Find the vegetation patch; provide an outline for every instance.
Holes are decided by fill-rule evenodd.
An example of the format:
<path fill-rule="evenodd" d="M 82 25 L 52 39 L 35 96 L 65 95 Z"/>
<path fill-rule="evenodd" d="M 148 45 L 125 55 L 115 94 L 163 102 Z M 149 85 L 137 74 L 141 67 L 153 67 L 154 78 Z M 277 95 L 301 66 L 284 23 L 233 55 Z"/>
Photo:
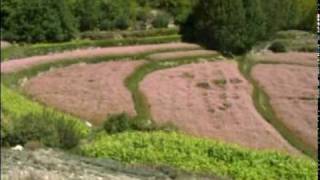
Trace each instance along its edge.
<path fill-rule="evenodd" d="M 35 102 L 31 101 L 14 91 L 9 89 L 3 85 L 1 85 L 1 111 L 5 117 L 11 119 L 2 125 L 6 126 L 0 129 L 6 133 L 2 142 L 6 144 L 13 145 L 20 143 L 24 144 L 31 140 L 38 140 L 47 145 L 52 146 L 71 148 L 66 144 L 75 145 L 79 137 L 85 137 L 89 132 L 88 128 L 81 120 L 66 114 L 58 112 L 50 108 L 46 108 Z"/>
<path fill-rule="evenodd" d="M 146 133 L 140 132 L 127 132 L 113 135 L 109 135 L 102 133 L 97 135 L 92 142 L 81 146 L 79 149 L 80 154 L 91 157 L 110 158 L 134 164 L 139 163 L 161 165 L 169 165 L 187 171 L 214 174 L 221 176 L 226 176 L 237 179 L 317 179 L 317 163 L 309 159 L 293 157 L 287 155 L 274 152 L 246 150 L 236 146 L 225 144 L 209 140 L 201 139 L 196 138 L 173 132 L 168 133 L 159 131 Z"/>

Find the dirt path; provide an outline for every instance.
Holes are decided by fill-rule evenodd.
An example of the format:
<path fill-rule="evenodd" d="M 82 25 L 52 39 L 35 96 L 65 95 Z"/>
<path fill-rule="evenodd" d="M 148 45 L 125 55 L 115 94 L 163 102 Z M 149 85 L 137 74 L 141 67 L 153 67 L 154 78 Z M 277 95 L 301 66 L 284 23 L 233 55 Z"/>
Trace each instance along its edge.
<path fill-rule="evenodd" d="M 41 64 L 68 59 L 85 58 L 106 56 L 127 55 L 131 55 L 161 50 L 183 49 L 184 48 L 198 48 L 199 46 L 194 44 L 184 43 L 168 43 L 166 44 L 140 45 L 134 46 L 113 47 L 101 48 L 96 48 L 76 50 L 59 53 L 45 55 L 39 56 L 35 56 L 27 58 L 11 60 L 5 62 L 1 62 L 1 73 L 10 73 L 18 71 L 32 67 Z"/>
<path fill-rule="evenodd" d="M 150 104 L 152 116 L 156 122 L 163 123 L 170 121 L 186 132 L 199 136 L 217 139 L 257 149 L 274 149 L 294 153 L 298 151 L 290 145 L 271 125 L 266 122 L 256 110 L 253 104 L 251 96 L 252 92 L 252 86 L 243 78 L 234 62 L 221 61 L 219 62 L 213 62 L 185 65 L 170 69 L 157 71 L 147 76 L 141 83 L 140 89 L 146 96 Z"/>
<path fill-rule="evenodd" d="M 132 116 L 136 115 L 136 114 L 130 92 L 128 91 L 123 82 L 126 77 L 134 71 L 134 69 L 143 63 L 143 61 L 113 61 L 96 64 L 77 64 L 43 73 L 39 76 L 33 78 L 26 82 L 23 88 L 26 92 L 37 100 L 45 104 L 75 115 L 90 121 L 96 125 L 100 125 L 107 118 L 108 114 L 119 113 L 125 112 Z"/>

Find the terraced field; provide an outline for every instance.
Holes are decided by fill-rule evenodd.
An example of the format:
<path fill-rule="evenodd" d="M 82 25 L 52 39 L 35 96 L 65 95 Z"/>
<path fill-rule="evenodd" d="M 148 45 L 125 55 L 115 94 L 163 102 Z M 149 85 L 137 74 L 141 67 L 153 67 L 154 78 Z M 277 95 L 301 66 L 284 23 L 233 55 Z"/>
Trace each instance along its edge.
<path fill-rule="evenodd" d="M 47 105 L 52 106 L 59 110 L 73 114 L 89 121 L 96 125 L 101 125 L 108 115 L 109 114 L 115 114 L 125 112 L 132 116 L 136 115 L 130 93 L 123 84 L 125 78 L 134 71 L 134 69 L 143 63 L 143 61 L 125 61 L 111 62 L 113 61 L 96 64 L 82 64 L 72 65 L 68 67 L 50 71 L 33 78 L 25 84 L 23 87 L 27 94 L 32 96 L 37 100 Z"/>
<path fill-rule="evenodd" d="M 308 63 L 303 66 L 291 65 L 253 65 L 266 62 L 267 58 L 262 61 L 244 61 L 239 64 L 234 60 L 227 60 L 217 52 L 205 50 L 197 45 L 185 43 L 166 43 L 145 45 L 83 49 L 11 60 L 1 63 L 1 72 L 3 83 L 1 87 L 5 92 L 1 92 L 4 114 L 14 118 L 18 114 L 26 114 L 36 109 L 35 113 L 41 113 L 40 107 L 52 107 L 51 110 L 68 116 L 75 120 L 91 121 L 94 125 L 93 129 L 81 127 L 89 136 L 77 148 L 79 154 L 87 156 L 109 158 L 129 163 L 144 163 L 158 165 L 169 165 L 175 168 L 197 173 L 202 173 L 235 179 L 253 179 L 258 177 L 264 179 L 295 178 L 316 179 L 316 163 L 302 154 L 303 149 L 292 141 L 290 137 L 270 121 L 261 108 L 274 115 L 272 111 L 274 109 L 277 116 L 276 120 L 298 135 L 292 138 L 310 138 L 305 143 L 313 147 L 315 135 L 313 118 L 316 94 L 313 90 L 316 86 L 314 78 L 314 64 L 312 55 L 300 55 L 308 58 Z M 180 131 L 167 133 L 162 131 L 150 132 L 127 132 L 111 135 L 104 132 L 97 132 L 109 115 L 123 113 L 129 114 L 132 118 L 148 125 L 158 126 L 171 121 Z M 266 96 L 262 96 L 262 104 L 256 95 L 265 91 L 270 97 L 270 108 Z M 284 106 L 300 109 L 292 113 L 283 108 Z M 287 81 L 291 77 L 300 77 L 295 81 Z M 277 94 L 279 90 L 285 90 L 289 92 Z M 273 55 L 268 63 L 274 63 Z M 272 79 L 266 76 L 274 73 Z M 19 112 L 15 112 L 16 107 L 20 107 Z M 311 113 L 298 113 L 304 110 Z M 286 167 L 278 165 L 277 160 Z M 277 64 L 286 62 L 281 60 Z M 295 120 L 288 120 L 291 116 Z M 190 134 L 199 138 L 190 137 Z M 11 101 L 14 96 L 15 102 Z"/>
<path fill-rule="evenodd" d="M 248 82 L 242 76 L 239 71 L 235 62 L 221 61 L 220 62 L 200 63 L 180 66 L 176 68 L 158 71 L 147 76 L 141 83 L 141 90 L 146 96 L 150 103 L 152 116 L 154 120 L 161 123 L 170 121 L 185 131 L 201 137 L 208 137 L 234 143 L 253 148 L 262 149 L 276 149 L 289 152 L 296 152 L 296 150 L 287 143 L 272 126 L 269 125 L 258 113 L 255 109 L 251 98 L 252 88 Z"/>
<path fill-rule="evenodd" d="M 317 149 L 317 101 L 318 93 L 317 89 L 318 85 L 317 76 L 318 67 L 309 67 L 294 65 L 282 65 L 260 64 L 253 67 L 252 75 L 258 82 L 260 86 L 264 89 L 269 96 L 271 105 L 282 122 L 288 129 L 293 134 L 308 148 L 311 149 L 312 153 L 316 155 Z"/>

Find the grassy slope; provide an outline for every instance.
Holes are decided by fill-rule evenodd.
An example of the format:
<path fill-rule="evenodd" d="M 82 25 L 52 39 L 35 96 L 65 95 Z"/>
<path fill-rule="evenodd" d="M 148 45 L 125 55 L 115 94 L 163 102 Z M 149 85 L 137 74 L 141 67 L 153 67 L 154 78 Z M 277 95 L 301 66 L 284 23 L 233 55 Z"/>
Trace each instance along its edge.
<path fill-rule="evenodd" d="M 45 109 L 51 112 L 56 113 L 60 115 L 62 115 L 68 120 L 72 121 L 76 121 L 77 123 L 78 128 L 82 135 L 85 136 L 88 134 L 89 130 L 85 124 L 79 119 L 75 117 L 66 114 L 60 113 L 51 108 L 46 108 L 39 104 L 30 100 L 16 92 L 16 91 L 10 89 L 3 85 L 1 85 L 1 111 L 6 115 L 17 118 L 22 117 L 30 113 L 42 113 Z"/>

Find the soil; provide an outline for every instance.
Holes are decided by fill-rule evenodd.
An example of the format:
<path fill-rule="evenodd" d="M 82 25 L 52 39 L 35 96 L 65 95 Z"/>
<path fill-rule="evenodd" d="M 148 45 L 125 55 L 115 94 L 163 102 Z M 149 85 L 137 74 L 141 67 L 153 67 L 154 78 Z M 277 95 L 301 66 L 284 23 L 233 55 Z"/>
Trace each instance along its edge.
<path fill-rule="evenodd" d="M 63 68 L 53 70 L 41 74 L 29 80 L 24 84 L 23 88 L 27 94 L 32 96 L 37 100 L 45 104 L 56 108 L 65 112 L 67 112 L 82 118 L 88 120 L 95 125 L 100 125 L 107 117 L 110 114 L 120 113 L 125 112 L 132 116 L 136 114 L 130 92 L 127 89 L 124 84 L 124 79 L 134 71 L 134 69 L 143 63 L 143 61 L 113 61 L 96 64 L 78 64 Z"/>
<path fill-rule="evenodd" d="M 176 170 L 176 169 L 160 167 L 149 167 L 141 165 L 127 165 L 111 159 L 101 158 L 90 158 L 79 156 L 55 149 L 43 149 L 16 151 L 6 148 L 1 148 L 1 179 L 6 180 L 28 180 L 32 179 L 39 180 L 169 180 L 173 179 L 178 180 L 191 180 L 195 179 L 208 180 L 218 180 L 227 179 L 214 176 L 202 176 L 188 173 Z"/>
<path fill-rule="evenodd" d="M 318 64 L 317 57 L 316 53 L 300 52 L 294 52 L 278 53 L 266 52 L 268 53 L 264 53 L 255 56 L 255 60 L 260 61 L 264 61 L 276 63 L 277 63 L 298 64 L 312 66 L 317 66 Z"/>
<path fill-rule="evenodd" d="M 207 56 L 216 55 L 217 53 L 216 51 L 204 50 L 190 50 L 186 51 L 181 51 L 173 52 L 157 53 L 153 54 L 147 57 L 153 60 L 165 60 L 172 59 L 185 58 L 189 58 L 203 56 Z"/>
<path fill-rule="evenodd" d="M 150 52 L 160 50 L 167 50 L 187 48 L 198 48 L 199 46 L 194 44 L 182 43 L 169 43 L 165 44 L 142 45 L 132 46 L 114 47 L 98 48 L 82 49 L 51 54 L 31 57 L 21 59 L 17 59 L 4 62 L 1 62 L 1 73 L 10 73 L 18 71 L 32 67 L 41 64 L 64 60 L 68 59 L 69 60 L 80 58 L 85 58 L 94 57 L 124 55 L 132 55 L 142 53 Z"/>
<path fill-rule="evenodd" d="M 289 144 L 270 124 L 266 122 L 256 110 L 254 106 L 251 96 L 253 88 L 248 82 L 240 73 L 234 61 L 218 61 L 184 65 L 174 68 L 157 71 L 147 76 L 141 83 L 140 89 L 146 96 L 150 104 L 151 112 L 154 120 L 159 123 L 171 122 L 183 130 L 196 136 L 207 137 L 224 141 L 256 149 L 272 149 L 295 154 L 299 152 Z"/>
<path fill-rule="evenodd" d="M 272 106 L 276 113 L 286 126 L 289 129 L 302 139 L 302 141 L 316 152 L 317 146 L 317 103 L 318 93 L 317 89 L 318 85 L 317 75 L 319 70 L 315 67 L 307 67 L 295 65 L 270 65 L 260 64 L 253 67 L 252 76 L 257 80 L 261 87 L 265 89 L 266 93 L 270 96 Z"/>

